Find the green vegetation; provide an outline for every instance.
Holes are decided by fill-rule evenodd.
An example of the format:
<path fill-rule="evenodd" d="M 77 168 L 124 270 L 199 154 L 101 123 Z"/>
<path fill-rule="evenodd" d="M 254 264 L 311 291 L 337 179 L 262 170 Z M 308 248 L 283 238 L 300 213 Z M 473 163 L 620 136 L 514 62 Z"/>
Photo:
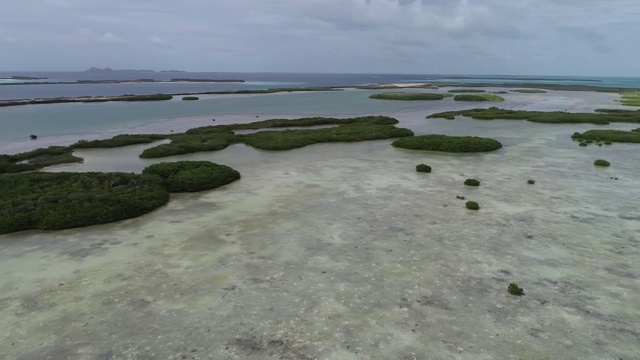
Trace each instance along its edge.
<path fill-rule="evenodd" d="M 116 135 L 110 139 L 98 140 L 90 140 L 92 141 L 82 140 L 70 146 L 74 149 L 85 148 L 110 148 L 121 147 L 130 145 L 151 143 L 160 140 L 166 139 L 168 135 L 150 134 L 143 134 L 139 135 L 135 134 L 124 134 L 120 135 Z"/>
<path fill-rule="evenodd" d="M 608 160 L 599 159 L 594 162 L 595 167 L 596 166 L 604 167 L 608 167 L 610 166 L 610 162 L 606 161 Z"/>
<path fill-rule="evenodd" d="M 509 110 L 492 107 L 487 109 L 477 109 L 443 112 L 430 115 L 426 118 L 443 118 L 452 120 L 459 115 L 468 117 L 479 120 L 492 120 L 496 119 L 513 120 L 525 120 L 540 123 L 581 123 L 606 124 L 615 122 L 640 123 L 640 111 L 598 109 L 596 113 L 579 113 L 557 112 L 526 111 L 520 110 Z"/>
<path fill-rule="evenodd" d="M 110 98 L 111 101 L 125 101 L 129 102 L 138 101 L 159 101 L 170 100 L 174 97 L 172 95 L 164 94 L 156 94 L 152 95 L 128 95 Z"/>
<path fill-rule="evenodd" d="M 589 145 L 585 142 L 581 142 L 580 141 L 579 146 L 584 147 L 588 146 Z"/>
<path fill-rule="evenodd" d="M 475 179 L 469 178 L 464 181 L 464 185 L 469 186 L 475 187 L 480 186 L 480 182 L 479 181 Z"/>
<path fill-rule="evenodd" d="M 139 216 L 160 207 L 169 200 L 169 194 L 157 180 L 139 175 L 122 173 L 50 173 L 33 172 L 29 173 L 0 176 L 0 234 L 31 229 L 56 230 L 112 222 Z"/>
<path fill-rule="evenodd" d="M 454 89 L 447 92 L 452 93 L 485 93 L 485 90 L 475 89 Z"/>
<path fill-rule="evenodd" d="M 527 181 L 529 183 L 527 184 L 534 185 L 536 181 L 534 179 L 530 179 Z"/>
<path fill-rule="evenodd" d="M 424 135 L 422 136 L 414 136 L 396 140 L 391 144 L 395 147 L 416 150 L 423 150 L 447 152 L 458 153 L 468 153 L 493 151 L 502 147 L 501 143 L 493 139 L 477 137 L 468 137 L 437 135 Z"/>
<path fill-rule="evenodd" d="M 589 141 L 604 142 L 604 144 L 609 145 L 613 142 L 628 143 L 640 143 L 640 128 L 629 131 L 621 130 L 589 130 L 583 133 L 579 133 L 577 132 L 572 135 L 572 139 L 583 142 L 589 143 Z"/>
<path fill-rule="evenodd" d="M 171 192 L 196 192 L 216 188 L 240 179 L 240 173 L 230 167 L 213 163 L 206 161 L 180 161 L 178 162 L 161 163 L 152 165 L 144 169 L 142 174 L 146 176 L 155 176 L 159 178 L 164 188 Z"/>
<path fill-rule="evenodd" d="M 620 101 L 622 105 L 640 107 L 640 91 L 633 91 L 631 92 L 625 92 L 621 93 L 622 97 L 621 101 Z"/>
<path fill-rule="evenodd" d="M 486 101 L 491 102 L 502 102 L 506 100 L 502 97 L 494 94 L 461 94 L 463 95 L 458 95 L 454 97 L 454 101 L 463 101 L 482 102 Z"/>
<path fill-rule="evenodd" d="M 399 122 L 395 119 L 382 116 L 369 116 L 344 119 L 317 117 L 288 120 L 284 119 L 273 119 L 244 124 L 223 125 L 211 126 L 190 129 L 186 133 L 174 135 L 170 144 L 164 144 L 147 149 L 141 154 L 141 158 L 155 158 L 204 151 L 214 151 L 223 149 L 235 143 L 243 143 L 264 150 L 287 150 L 325 142 L 347 142 L 394 138 L 414 135 L 411 131 L 393 126 Z M 252 134 L 240 135 L 233 134 L 233 130 L 245 130 L 269 128 L 313 126 L 319 125 L 337 125 L 336 127 L 320 129 L 273 131 L 265 131 Z"/>
<path fill-rule="evenodd" d="M 385 139 L 412 136 L 413 132 L 410 130 L 388 125 L 343 125 L 339 127 L 310 130 L 295 130 L 273 131 L 266 131 L 245 135 L 236 135 L 241 141 L 253 147 L 264 150 L 288 150 L 318 143 L 333 142 L 351 142 L 369 140 Z"/>
<path fill-rule="evenodd" d="M 388 93 L 373 94 L 368 97 L 372 99 L 389 100 L 441 100 L 445 98 L 445 95 L 441 94 L 429 93 L 415 93 L 393 92 L 386 92 Z"/>
<path fill-rule="evenodd" d="M 515 89 L 517 90 L 512 90 L 512 92 L 529 94 L 536 93 L 547 93 L 547 91 L 536 89 Z"/>
<path fill-rule="evenodd" d="M 83 148 L 110 148 L 130 145 L 151 143 L 159 140 L 170 139 L 170 144 L 161 144 L 143 151 L 140 158 L 157 158 L 192 153 L 200 151 L 214 151 L 223 149 L 235 143 L 243 143 L 265 150 L 286 150 L 323 142 L 347 142 L 404 137 L 414 135 L 410 130 L 395 127 L 399 120 L 382 116 L 368 116 L 343 119 L 319 117 L 295 119 L 273 119 L 244 124 L 220 125 L 195 128 L 181 134 L 162 135 L 158 134 L 133 134 L 117 135 L 110 139 L 86 141 L 82 140 L 70 146 L 52 146 L 14 155 L 0 155 L 0 173 L 14 173 L 39 169 L 43 167 L 57 164 L 82 161 L 82 159 L 72 155 L 73 150 Z M 270 128 L 315 126 L 317 125 L 336 125 L 336 127 L 321 129 L 274 131 L 269 131 L 245 135 L 236 135 L 233 130 L 242 130 Z"/>
<path fill-rule="evenodd" d="M 432 169 L 431 167 L 425 164 L 420 164 L 416 166 L 416 171 L 419 172 L 427 173 L 431 173 Z"/>
<path fill-rule="evenodd" d="M 38 149 L 13 155 L 0 155 L 0 174 L 7 173 L 15 173 L 40 169 L 47 166 L 56 165 L 66 163 L 81 162 L 84 160 L 73 155 L 71 147 L 57 146 L 52 146 L 47 148 L 38 148 Z"/>
<path fill-rule="evenodd" d="M 186 96 L 181 99 L 184 101 L 194 101 L 199 100 L 199 97 L 193 96 Z"/>
<path fill-rule="evenodd" d="M 522 288 L 520 287 L 515 283 L 510 283 L 507 289 L 509 293 L 516 296 L 520 296 L 524 295 L 524 292 Z"/>
<path fill-rule="evenodd" d="M 473 201 L 467 201 L 465 205 L 467 209 L 472 210 L 479 210 L 480 208 L 479 204 L 477 202 Z"/>

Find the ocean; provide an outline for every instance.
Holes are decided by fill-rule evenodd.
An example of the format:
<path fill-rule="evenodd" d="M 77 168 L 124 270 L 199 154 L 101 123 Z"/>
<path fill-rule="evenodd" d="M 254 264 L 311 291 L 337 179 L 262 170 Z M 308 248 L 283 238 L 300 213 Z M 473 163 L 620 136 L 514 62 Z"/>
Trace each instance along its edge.
<path fill-rule="evenodd" d="M 187 72 L 110 71 L 86 72 L 0 72 L 0 100 L 34 98 L 74 97 L 83 96 L 114 96 L 128 94 L 180 93 L 235 90 L 256 90 L 274 88 L 305 87 L 332 87 L 395 83 L 445 83 L 510 85 L 517 84 L 574 85 L 605 87 L 640 88 L 640 78 L 628 77 L 571 77 L 549 76 L 485 76 L 422 74 L 309 74 L 287 73 L 232 73 L 210 72 L 205 73 Z M 115 80 L 132 81 L 142 79 L 152 79 L 156 81 L 167 81 L 178 78 L 199 79 L 243 79 L 245 83 L 198 83 L 178 82 L 94 84 L 76 84 L 80 80 Z M 9 80 L 13 76 L 36 77 L 47 79 L 33 80 Z M 63 84 L 48 84 L 44 82 L 67 82 Z"/>

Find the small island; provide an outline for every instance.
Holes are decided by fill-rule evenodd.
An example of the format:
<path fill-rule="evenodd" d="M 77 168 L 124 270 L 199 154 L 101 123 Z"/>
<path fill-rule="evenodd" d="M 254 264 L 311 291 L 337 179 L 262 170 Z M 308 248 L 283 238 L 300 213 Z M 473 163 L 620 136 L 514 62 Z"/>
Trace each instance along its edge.
<path fill-rule="evenodd" d="M 499 141 L 488 138 L 465 136 L 429 135 L 422 135 L 403 138 L 397 140 L 392 143 L 392 146 L 399 148 L 415 150 L 423 150 L 444 152 L 457 153 L 466 153 L 487 152 L 500 149 L 502 145 Z"/>
<path fill-rule="evenodd" d="M 0 234 L 33 229 L 48 230 L 56 230 L 108 223 L 141 216 L 162 206 L 169 201 L 169 192 L 192 192 L 213 189 L 234 182 L 240 178 L 239 172 L 227 166 L 204 161 L 182 161 L 175 163 L 161 163 L 152 165 L 144 169 L 142 174 L 89 172 L 85 173 L 58 173 L 32 172 L 0 177 Z"/>
<path fill-rule="evenodd" d="M 401 100 L 408 101 L 431 100 L 441 100 L 447 97 L 443 94 L 427 93 L 417 93 L 395 92 L 385 92 L 387 93 L 373 94 L 368 97 L 372 99 L 383 100 Z"/>
<path fill-rule="evenodd" d="M 506 100 L 502 97 L 494 94 L 489 94 L 483 93 L 485 94 L 464 94 L 458 95 L 454 97 L 454 101 L 461 101 L 482 102 L 503 102 Z"/>

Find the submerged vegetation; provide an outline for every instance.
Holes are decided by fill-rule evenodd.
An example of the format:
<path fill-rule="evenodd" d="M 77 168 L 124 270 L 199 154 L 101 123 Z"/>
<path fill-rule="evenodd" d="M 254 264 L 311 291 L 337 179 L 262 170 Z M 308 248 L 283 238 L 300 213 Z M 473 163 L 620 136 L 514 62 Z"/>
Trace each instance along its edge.
<path fill-rule="evenodd" d="M 443 94 L 427 93 L 416 93 L 394 92 L 386 92 L 388 93 L 373 94 L 368 97 L 372 99 L 387 100 L 441 100 L 447 97 Z"/>
<path fill-rule="evenodd" d="M 605 145 L 609 145 L 614 142 L 623 143 L 640 143 L 640 128 L 629 131 L 621 130 L 589 130 L 583 133 L 576 132 L 572 135 L 572 139 L 586 143 L 593 142 L 604 142 Z"/>
<path fill-rule="evenodd" d="M 493 151 L 501 148 L 502 144 L 498 141 L 493 139 L 487 138 L 464 136 L 428 135 L 408 137 L 396 140 L 391 144 L 395 147 L 416 150 L 424 150 L 457 153 L 468 153 Z"/>
<path fill-rule="evenodd" d="M 431 173 L 432 169 L 431 167 L 425 164 L 420 164 L 416 166 L 416 171 L 419 172 L 427 173 Z"/>
<path fill-rule="evenodd" d="M 494 94 L 488 94 L 464 94 L 455 96 L 454 99 L 456 101 L 462 101 L 483 102 L 502 102 L 506 100 L 502 97 Z"/>
<path fill-rule="evenodd" d="M 443 118 L 452 120 L 457 116 L 464 116 L 479 120 L 493 120 L 497 119 L 512 120 L 526 120 L 531 122 L 544 123 L 581 123 L 608 124 L 614 122 L 640 123 L 640 111 L 620 110 L 598 109 L 596 113 L 572 113 L 555 111 L 551 112 L 515 110 L 509 110 L 492 107 L 487 109 L 477 109 L 443 112 L 430 115 L 426 118 Z"/>

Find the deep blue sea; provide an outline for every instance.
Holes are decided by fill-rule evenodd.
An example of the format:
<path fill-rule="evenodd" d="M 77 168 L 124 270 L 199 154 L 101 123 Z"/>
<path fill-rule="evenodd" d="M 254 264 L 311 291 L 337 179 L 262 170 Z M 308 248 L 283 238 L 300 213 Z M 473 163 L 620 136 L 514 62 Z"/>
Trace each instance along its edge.
<path fill-rule="evenodd" d="M 582 85 L 608 87 L 640 88 L 640 78 L 622 77 L 570 77 L 548 76 L 484 76 L 405 74 L 316 74 L 276 73 L 214 73 L 129 71 L 100 71 L 98 72 L 0 72 L 0 100 L 13 99 L 89 96 L 111 96 L 129 94 L 181 93 L 232 90 L 252 90 L 289 87 L 309 87 L 350 86 L 392 83 L 429 83 L 438 82 L 472 84 L 484 83 L 493 84 L 518 84 L 522 83 L 541 84 Z M 76 80 L 126 80 L 153 79 L 157 81 L 169 80 L 177 78 L 202 79 L 238 79 L 247 81 L 243 83 L 170 83 L 166 82 L 156 83 L 77 84 Z M 5 80 L 13 76 L 26 76 L 47 78 L 42 80 L 27 81 Z M 42 84 L 42 82 L 69 82 L 65 84 Z"/>

